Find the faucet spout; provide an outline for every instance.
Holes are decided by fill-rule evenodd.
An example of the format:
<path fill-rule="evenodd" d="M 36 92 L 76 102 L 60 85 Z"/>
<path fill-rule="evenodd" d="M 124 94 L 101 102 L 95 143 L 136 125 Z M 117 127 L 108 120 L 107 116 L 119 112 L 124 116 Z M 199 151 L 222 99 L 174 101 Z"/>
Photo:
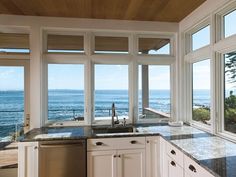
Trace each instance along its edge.
<path fill-rule="evenodd" d="M 111 127 L 115 127 L 114 126 L 115 122 L 114 124 L 115 111 L 115 105 L 116 104 L 112 103 L 112 112 L 111 123 Z"/>

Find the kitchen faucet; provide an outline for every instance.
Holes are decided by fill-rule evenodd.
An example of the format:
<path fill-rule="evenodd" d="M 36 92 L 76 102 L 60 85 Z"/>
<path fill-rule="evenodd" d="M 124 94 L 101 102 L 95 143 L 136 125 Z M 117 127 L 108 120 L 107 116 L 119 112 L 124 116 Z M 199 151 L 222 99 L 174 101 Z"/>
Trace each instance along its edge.
<path fill-rule="evenodd" d="M 115 110 L 115 103 L 112 103 L 112 114 L 111 123 L 111 127 L 114 127 L 116 125 L 114 124 L 119 124 L 118 116 L 116 115 Z M 114 120 L 116 116 L 117 120 L 116 121 Z"/>

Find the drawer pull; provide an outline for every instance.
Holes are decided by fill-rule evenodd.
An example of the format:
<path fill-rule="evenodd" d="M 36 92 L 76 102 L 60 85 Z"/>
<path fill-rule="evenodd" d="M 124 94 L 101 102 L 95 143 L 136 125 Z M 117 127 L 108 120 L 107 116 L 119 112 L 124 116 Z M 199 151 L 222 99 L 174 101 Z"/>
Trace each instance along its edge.
<path fill-rule="evenodd" d="M 171 154 L 176 155 L 176 152 L 173 150 L 171 150 Z"/>
<path fill-rule="evenodd" d="M 131 144 L 136 144 L 138 142 L 135 140 L 130 141 Z"/>
<path fill-rule="evenodd" d="M 96 145 L 99 146 L 103 145 L 103 142 L 96 142 Z"/>
<path fill-rule="evenodd" d="M 176 163 L 173 161 L 172 160 L 170 164 L 173 166 L 176 166 Z"/>
<path fill-rule="evenodd" d="M 192 165 L 190 163 L 189 168 L 190 170 L 196 173 L 196 168 Z"/>

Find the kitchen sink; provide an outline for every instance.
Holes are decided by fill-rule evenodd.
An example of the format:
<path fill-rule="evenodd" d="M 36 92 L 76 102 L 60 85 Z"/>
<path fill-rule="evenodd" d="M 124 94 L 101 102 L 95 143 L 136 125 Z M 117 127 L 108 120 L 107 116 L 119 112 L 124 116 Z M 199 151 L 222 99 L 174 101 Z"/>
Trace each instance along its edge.
<path fill-rule="evenodd" d="M 93 133 L 96 134 L 112 133 L 129 133 L 136 132 L 136 130 L 131 126 L 118 126 L 116 127 L 93 127 L 92 130 L 93 128 Z"/>

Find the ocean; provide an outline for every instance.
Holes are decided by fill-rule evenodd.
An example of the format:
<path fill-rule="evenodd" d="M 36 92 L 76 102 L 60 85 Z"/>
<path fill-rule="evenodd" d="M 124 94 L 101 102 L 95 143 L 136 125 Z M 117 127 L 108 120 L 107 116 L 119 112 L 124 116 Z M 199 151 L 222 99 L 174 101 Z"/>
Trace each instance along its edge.
<path fill-rule="evenodd" d="M 24 108 L 24 104 L 23 100 L 24 96 L 24 91 L 0 91 L 0 141 L 8 141 L 13 133 L 17 130 L 21 129 L 23 124 Z M 84 92 L 80 90 L 49 90 L 48 97 L 49 98 L 48 105 L 48 120 L 70 120 L 74 117 L 83 117 L 84 111 Z M 96 118 L 106 117 L 111 115 L 111 104 L 114 102 L 116 106 L 117 114 L 124 116 L 128 115 L 129 110 L 128 109 L 129 105 L 128 94 L 128 90 L 95 90 L 95 109 L 94 113 Z M 170 90 L 151 90 L 149 93 L 149 107 L 166 113 L 170 113 Z M 209 106 L 210 100 L 210 95 L 208 90 L 195 90 L 194 93 L 194 104 L 197 106 L 201 105 Z M 139 110 L 141 113 L 141 91 L 139 94 Z"/>

